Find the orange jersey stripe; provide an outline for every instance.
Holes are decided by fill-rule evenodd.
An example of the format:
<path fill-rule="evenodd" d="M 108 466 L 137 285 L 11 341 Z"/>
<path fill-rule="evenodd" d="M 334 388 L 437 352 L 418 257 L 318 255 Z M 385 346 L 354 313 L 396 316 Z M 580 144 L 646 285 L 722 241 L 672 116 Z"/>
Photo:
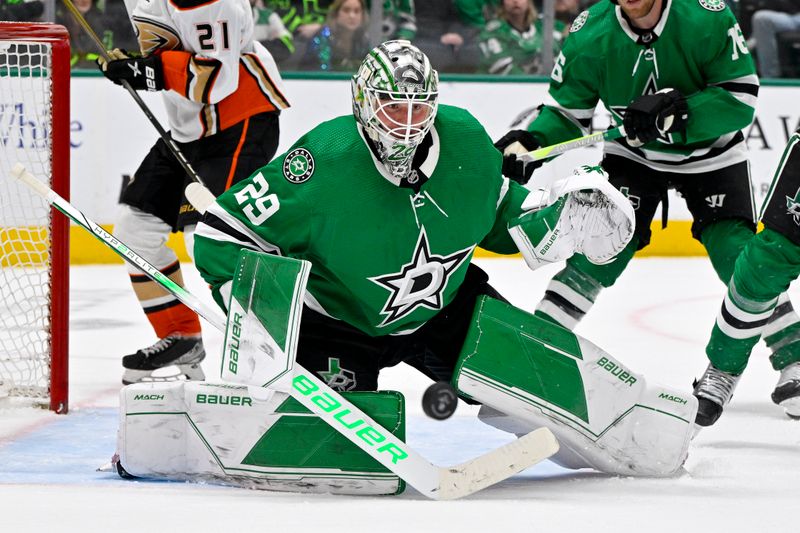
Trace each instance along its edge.
<path fill-rule="evenodd" d="M 225 190 L 227 191 L 231 186 L 232 182 L 238 163 L 238 159 L 247 134 L 249 123 L 249 118 L 245 119 L 239 141 L 233 156 L 229 174 L 226 181 Z"/>
<path fill-rule="evenodd" d="M 213 59 L 199 58 L 188 52 L 182 51 L 164 51 L 161 56 L 166 89 L 172 90 L 194 102 L 206 104 L 199 115 L 204 137 L 228 128 L 255 114 L 274 111 L 289 107 L 288 101 L 273 82 L 267 71 L 254 54 L 244 54 L 239 63 L 239 82 L 237 90 L 216 104 L 209 103 L 210 95 L 220 70 L 219 62 Z"/>

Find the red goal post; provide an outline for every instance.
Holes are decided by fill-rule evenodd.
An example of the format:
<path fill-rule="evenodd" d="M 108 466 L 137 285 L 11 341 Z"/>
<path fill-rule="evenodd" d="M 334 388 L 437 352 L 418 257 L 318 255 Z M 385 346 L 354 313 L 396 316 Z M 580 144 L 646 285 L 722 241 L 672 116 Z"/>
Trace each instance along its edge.
<path fill-rule="evenodd" d="M 0 22 L 0 396 L 11 401 L 43 405 L 58 413 L 66 413 L 68 409 L 68 329 L 69 221 L 12 179 L 9 169 L 18 161 L 64 197 L 69 198 L 70 57 L 69 34 L 63 26 L 47 23 L 19 22 Z"/>

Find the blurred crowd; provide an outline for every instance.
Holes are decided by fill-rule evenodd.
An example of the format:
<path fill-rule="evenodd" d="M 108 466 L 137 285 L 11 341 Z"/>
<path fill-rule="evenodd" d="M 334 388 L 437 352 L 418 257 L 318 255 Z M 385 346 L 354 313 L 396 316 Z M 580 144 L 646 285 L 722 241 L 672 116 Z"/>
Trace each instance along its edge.
<path fill-rule="evenodd" d="M 382 0 L 381 9 L 374 10 L 370 0 L 250 0 L 254 13 L 256 38 L 270 50 L 282 71 L 353 71 L 370 48 L 381 39 L 402 38 L 410 40 L 426 53 L 442 73 L 515 74 L 547 75 L 545 58 L 556 56 L 575 16 L 599 0 L 555 0 L 551 35 L 546 35 L 543 0 Z M 800 78 L 800 0 L 728 0 L 757 63 L 760 76 L 767 78 Z M 123 0 L 72 0 L 108 48 L 136 49 L 137 45 Z M 58 1 L 54 18 L 69 29 L 73 51 L 72 65 L 76 68 L 93 68 L 97 53 L 96 46 Z M 46 16 L 43 0 L 0 0 L 0 20 L 44 20 Z M 370 13 L 381 12 L 381 20 L 370 21 Z M 544 54 L 549 45 L 553 55 Z"/>

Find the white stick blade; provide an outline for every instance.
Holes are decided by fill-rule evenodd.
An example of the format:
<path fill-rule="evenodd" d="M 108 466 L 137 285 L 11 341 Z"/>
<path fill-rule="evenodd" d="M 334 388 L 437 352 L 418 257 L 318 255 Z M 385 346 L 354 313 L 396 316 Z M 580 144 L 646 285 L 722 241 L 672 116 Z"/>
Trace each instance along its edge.
<path fill-rule="evenodd" d="M 439 500 L 449 500 L 463 497 L 506 479 L 548 458 L 558 451 L 559 445 L 553 433 L 548 428 L 539 428 L 508 444 L 460 465 L 446 470 L 441 476 L 438 494 L 430 495 Z"/>
<path fill-rule="evenodd" d="M 47 199 L 52 190 L 40 181 L 29 172 L 26 169 L 21 163 L 17 162 L 11 169 L 11 174 L 17 179 L 29 186 L 36 193 L 46 199 Z"/>

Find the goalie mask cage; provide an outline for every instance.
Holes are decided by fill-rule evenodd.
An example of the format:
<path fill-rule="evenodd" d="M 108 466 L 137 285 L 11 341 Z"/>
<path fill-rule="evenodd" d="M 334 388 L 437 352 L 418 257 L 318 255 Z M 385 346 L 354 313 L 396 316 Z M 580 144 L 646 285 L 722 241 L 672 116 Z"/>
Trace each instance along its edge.
<path fill-rule="evenodd" d="M 16 23 L 0 22 L 0 246 L 0 398 L 25 405 L 38 404 L 64 414 L 68 408 L 68 327 L 69 223 L 42 199 L 12 177 L 10 170 L 17 161 L 64 197 L 69 198 L 69 123 L 70 53 L 68 32 L 63 26 L 46 23 Z"/>

